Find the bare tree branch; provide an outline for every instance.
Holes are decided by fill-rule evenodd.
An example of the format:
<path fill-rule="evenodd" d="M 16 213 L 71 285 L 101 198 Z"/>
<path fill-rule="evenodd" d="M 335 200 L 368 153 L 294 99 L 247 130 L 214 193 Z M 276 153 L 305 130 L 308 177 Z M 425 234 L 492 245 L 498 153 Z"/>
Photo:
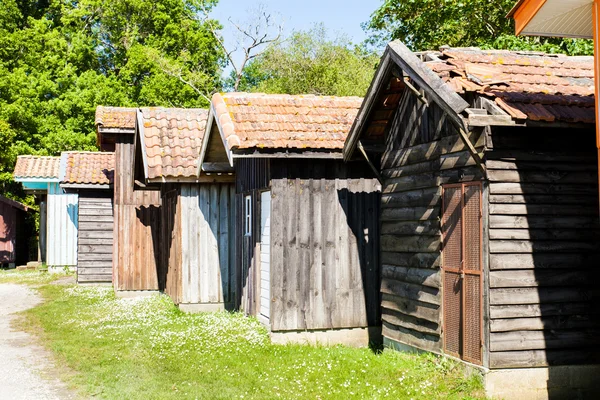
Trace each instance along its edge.
<path fill-rule="evenodd" d="M 258 15 L 256 20 L 252 21 L 247 27 L 243 27 L 239 24 L 234 22 L 229 17 L 229 22 L 249 41 L 245 43 L 241 39 L 233 49 L 228 50 L 221 35 L 215 30 L 212 22 L 209 18 L 208 11 L 203 7 L 205 23 L 225 53 L 227 58 L 233 69 L 235 74 L 235 78 L 234 91 L 238 90 L 244 71 L 248 63 L 265 52 L 269 44 L 280 41 L 283 31 L 283 24 L 277 25 L 277 35 L 270 36 L 270 32 L 275 25 L 271 14 L 269 14 L 260 6 Z M 241 47 L 243 54 L 243 58 L 240 64 L 236 63 L 233 56 Z"/>

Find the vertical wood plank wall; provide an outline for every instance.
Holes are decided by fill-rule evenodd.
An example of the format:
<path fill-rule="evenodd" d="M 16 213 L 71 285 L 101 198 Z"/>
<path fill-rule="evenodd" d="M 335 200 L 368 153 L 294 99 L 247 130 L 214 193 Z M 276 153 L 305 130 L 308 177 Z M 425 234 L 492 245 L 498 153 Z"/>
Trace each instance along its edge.
<path fill-rule="evenodd" d="M 271 225 L 271 330 L 277 331 L 331 329 L 375 326 L 379 325 L 379 299 L 378 220 L 380 193 L 380 185 L 364 165 L 345 165 L 341 161 L 327 160 L 272 160 L 271 165 L 271 200 L 272 204 Z M 254 218 L 260 226 L 260 215 Z"/>
<path fill-rule="evenodd" d="M 52 266 L 59 267 L 63 266 L 76 267 L 77 263 L 78 210 L 78 194 L 66 194 L 60 187 L 58 183 L 50 183 L 47 198 L 47 265 Z"/>
<path fill-rule="evenodd" d="M 79 212 L 78 250 L 77 277 L 79 283 L 112 283 L 112 265 L 114 220 L 112 195 L 108 193 L 81 191 L 79 195 Z"/>
<path fill-rule="evenodd" d="M 186 304 L 223 305 L 229 309 L 233 308 L 235 273 L 235 186 L 230 183 L 214 183 L 210 184 L 192 184 L 170 185 L 170 189 L 163 198 L 163 239 L 160 244 L 169 248 L 167 260 L 166 291 L 177 304 Z"/>
<path fill-rule="evenodd" d="M 129 135 L 122 135 L 117 139 L 115 149 L 116 167 L 115 171 L 114 228 L 115 243 L 113 254 L 113 275 L 115 289 L 125 291 L 158 290 L 158 267 L 160 263 L 160 211 L 161 199 L 159 191 L 149 190 L 134 190 L 134 134 Z"/>
<path fill-rule="evenodd" d="M 483 179 L 482 176 L 455 129 L 446 119 L 441 109 L 432 100 L 427 107 L 410 92 L 405 91 L 386 139 L 386 150 L 381 159 L 383 183 L 381 208 L 381 285 L 383 334 L 385 338 L 427 350 L 442 352 L 441 281 L 441 230 L 440 221 L 442 184 Z M 486 139 L 481 131 L 470 132 L 470 139 L 481 152 Z"/>
<path fill-rule="evenodd" d="M 600 359 L 598 348 L 600 341 L 600 314 L 598 308 L 600 273 L 600 225 L 598 213 L 598 171 L 597 154 L 594 148 L 594 131 L 578 129 L 509 129 L 495 128 L 488 141 L 491 148 L 486 154 L 489 182 L 489 202 L 490 368 L 510 368 L 573 364 L 598 363 Z"/>

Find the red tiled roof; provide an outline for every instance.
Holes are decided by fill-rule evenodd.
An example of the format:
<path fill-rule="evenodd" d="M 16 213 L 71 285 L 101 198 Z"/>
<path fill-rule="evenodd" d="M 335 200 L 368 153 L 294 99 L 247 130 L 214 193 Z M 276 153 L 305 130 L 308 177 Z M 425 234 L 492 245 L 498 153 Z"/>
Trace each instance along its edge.
<path fill-rule="evenodd" d="M 489 97 L 515 119 L 552 122 L 557 121 L 591 123 L 595 123 L 594 76 L 594 68 L 593 57 L 570 57 L 561 55 L 529 54 L 508 51 L 469 49 L 446 49 L 438 53 L 430 53 L 440 59 L 424 63 L 440 76 L 456 93 L 474 92 Z"/>
<path fill-rule="evenodd" d="M 17 157 L 17 160 L 13 174 L 14 178 L 40 178 L 59 179 L 60 157 L 23 155 Z"/>
<path fill-rule="evenodd" d="M 115 164 L 115 157 L 114 153 L 102 152 L 64 152 L 62 155 L 62 166 L 64 169 L 64 176 L 62 179 L 62 183 L 75 184 L 102 185 L 113 184 Z"/>
<path fill-rule="evenodd" d="M 208 110 L 202 109 L 149 108 L 148 108 L 141 109 L 143 120 L 143 139 L 149 179 L 162 178 L 185 178 L 196 177 L 200 150 L 206 127 L 208 115 Z"/>
<path fill-rule="evenodd" d="M 116 107 L 110 107 L 98 106 L 96 110 L 95 123 L 97 126 L 101 126 L 105 128 L 113 128 L 134 129 L 136 120 L 136 108 Z"/>
<path fill-rule="evenodd" d="M 346 138 L 362 103 L 362 97 L 323 97 L 311 95 L 279 95 L 238 93 L 214 94 L 212 101 L 216 118 L 219 122 L 229 149 L 267 148 L 272 149 L 342 149 Z"/>

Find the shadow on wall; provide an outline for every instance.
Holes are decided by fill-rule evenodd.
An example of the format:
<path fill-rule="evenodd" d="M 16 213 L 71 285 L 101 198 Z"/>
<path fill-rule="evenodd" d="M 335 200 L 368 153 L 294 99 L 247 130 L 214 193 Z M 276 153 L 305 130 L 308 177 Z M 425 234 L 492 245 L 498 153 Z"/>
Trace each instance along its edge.
<path fill-rule="evenodd" d="M 518 193 L 506 192 L 507 196 L 495 196 L 490 205 L 495 223 L 511 230 L 510 237 L 491 241 L 491 291 L 497 295 L 516 293 L 503 297 L 509 308 L 524 304 L 524 314 L 503 316 L 510 319 L 494 320 L 491 334 L 491 350 L 496 352 L 496 359 L 508 360 L 516 355 L 522 366 L 559 366 L 600 364 L 600 315 L 597 304 L 599 298 L 597 286 L 600 281 L 600 219 L 598 212 L 598 165 L 594 130 L 574 129 L 577 140 L 565 140 L 565 129 L 532 129 L 526 132 L 498 129 L 492 130 L 492 138 L 495 148 L 502 149 L 489 155 L 501 161 L 498 165 L 511 167 L 491 172 L 507 176 L 505 187 L 518 178 L 518 183 L 513 185 Z M 549 399 L 586 398 L 597 393 L 597 387 L 586 389 L 569 387 L 574 381 L 585 382 L 587 377 L 579 376 L 573 379 L 560 370 L 550 369 L 547 382 Z M 523 207 L 522 215 L 509 211 Z M 507 211 L 494 213 L 493 208 Z M 507 325 L 504 329 L 493 326 Z"/>
<path fill-rule="evenodd" d="M 359 259 L 368 326 L 377 328 L 369 330 L 369 338 L 370 346 L 374 348 L 380 348 L 383 340 L 381 332 L 380 258 L 380 251 L 379 240 L 380 236 L 379 227 L 381 193 L 377 192 L 354 192 L 347 189 L 342 189 L 337 191 L 338 200 L 346 216 L 347 223 L 356 239 L 356 249 Z"/>
<path fill-rule="evenodd" d="M 156 267 L 155 273 L 156 281 L 160 283 L 158 270 L 161 263 L 161 257 L 162 251 L 160 230 L 161 228 L 161 206 L 138 206 L 136 209 L 136 216 L 142 225 L 150 230 L 151 236 L 154 264 Z M 147 241 L 147 232 L 140 233 L 134 231 L 133 234 L 138 234 L 137 240 L 143 239 L 146 242 L 139 242 L 136 244 L 147 253 L 150 250 L 146 249 Z"/>

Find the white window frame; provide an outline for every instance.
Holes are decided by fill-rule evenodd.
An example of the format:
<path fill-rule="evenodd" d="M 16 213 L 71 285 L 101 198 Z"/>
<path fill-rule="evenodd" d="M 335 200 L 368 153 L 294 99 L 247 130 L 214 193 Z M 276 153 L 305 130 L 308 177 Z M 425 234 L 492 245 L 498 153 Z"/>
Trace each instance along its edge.
<path fill-rule="evenodd" d="M 247 195 L 244 199 L 244 235 L 247 237 L 251 236 L 252 232 L 252 199 L 251 195 Z"/>

